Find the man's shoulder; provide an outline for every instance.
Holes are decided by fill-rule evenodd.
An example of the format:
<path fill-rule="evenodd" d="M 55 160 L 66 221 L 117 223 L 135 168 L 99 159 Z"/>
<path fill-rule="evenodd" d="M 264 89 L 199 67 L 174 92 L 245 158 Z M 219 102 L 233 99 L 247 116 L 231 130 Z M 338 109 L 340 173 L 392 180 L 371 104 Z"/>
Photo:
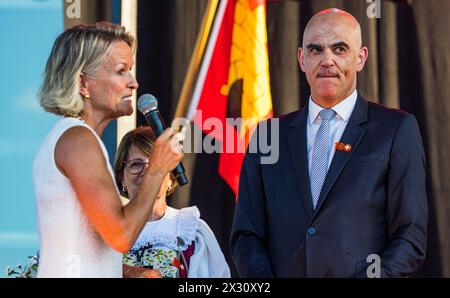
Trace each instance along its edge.
<path fill-rule="evenodd" d="M 302 109 L 301 109 L 289 113 L 280 115 L 276 117 L 279 121 L 280 125 L 280 128 L 285 126 L 289 126 L 293 123 L 295 119 L 299 117 L 301 112 L 302 112 Z"/>
<path fill-rule="evenodd" d="M 260 129 L 261 129 L 263 125 L 265 130 L 266 128 L 269 132 L 273 129 L 279 129 L 282 131 L 286 128 L 290 126 L 291 124 L 295 123 L 294 120 L 298 117 L 302 110 L 297 110 L 292 112 L 285 114 L 274 116 L 261 121 L 258 125 L 259 125 Z M 275 126 L 273 126 L 274 122 L 275 121 L 277 122 Z"/>
<path fill-rule="evenodd" d="M 398 122 L 402 121 L 407 118 L 414 118 L 413 115 L 401 109 L 388 107 L 381 104 L 370 101 L 367 101 L 368 105 L 368 112 L 369 120 L 378 120 L 392 122 Z"/>
<path fill-rule="evenodd" d="M 303 108 L 302 109 L 296 110 L 292 112 L 284 114 L 283 114 L 277 117 L 281 120 L 279 121 L 291 121 L 297 117 L 299 115 Z"/>

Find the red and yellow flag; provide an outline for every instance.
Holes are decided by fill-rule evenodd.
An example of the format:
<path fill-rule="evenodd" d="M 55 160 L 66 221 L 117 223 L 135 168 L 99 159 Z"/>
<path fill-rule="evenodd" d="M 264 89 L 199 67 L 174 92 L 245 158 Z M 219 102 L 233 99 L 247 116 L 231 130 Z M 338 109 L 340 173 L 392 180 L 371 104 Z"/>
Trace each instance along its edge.
<path fill-rule="evenodd" d="M 221 143 L 222 151 L 219 162 L 219 174 L 230 186 L 237 195 L 238 190 L 240 171 L 245 151 L 237 148 L 237 144 L 242 144 L 246 147 L 253 131 L 259 121 L 272 116 L 272 108 L 270 88 L 267 46 L 266 13 L 266 5 L 265 0 L 222 0 L 219 5 L 198 76 L 189 111 L 189 115 L 205 134 L 209 134 Z M 224 129 L 211 129 L 204 123 L 210 118 L 220 119 Z M 243 122 L 239 125 L 234 125 L 230 120 L 240 118 Z"/>

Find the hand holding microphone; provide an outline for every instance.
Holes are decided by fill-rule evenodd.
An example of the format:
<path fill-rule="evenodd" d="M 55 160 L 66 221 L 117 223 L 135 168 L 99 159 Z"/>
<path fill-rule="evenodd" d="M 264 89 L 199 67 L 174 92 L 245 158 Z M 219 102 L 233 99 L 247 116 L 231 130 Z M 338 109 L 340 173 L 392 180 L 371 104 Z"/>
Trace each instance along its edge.
<path fill-rule="evenodd" d="M 155 149 L 159 148 L 158 143 L 166 142 L 168 141 L 174 153 L 178 155 L 175 161 L 179 158 L 180 161 L 183 156 L 182 147 L 182 142 L 184 139 L 184 132 L 175 132 L 172 128 L 167 129 L 158 108 L 158 101 L 153 95 L 145 94 L 138 99 L 138 109 L 144 116 L 147 122 L 152 129 L 157 139 Z M 175 166 L 171 174 L 176 178 L 179 185 L 182 186 L 188 183 L 184 168 L 181 162 Z M 166 166 L 170 166 L 170 156 L 164 156 L 162 153 L 161 158 L 165 161 L 167 158 L 167 163 L 164 162 Z M 156 156 L 160 155 L 156 152 L 154 152 Z M 165 150 L 162 147 L 161 150 Z"/>

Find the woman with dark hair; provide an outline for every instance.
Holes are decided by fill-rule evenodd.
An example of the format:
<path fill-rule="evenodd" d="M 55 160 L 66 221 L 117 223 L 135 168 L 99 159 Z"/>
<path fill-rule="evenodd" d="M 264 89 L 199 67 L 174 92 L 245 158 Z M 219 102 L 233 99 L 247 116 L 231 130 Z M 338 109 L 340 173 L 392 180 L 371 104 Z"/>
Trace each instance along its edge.
<path fill-rule="evenodd" d="M 166 197 L 173 192 L 177 185 L 171 174 L 167 174 L 164 179 L 152 210 L 147 216 L 147 223 L 130 251 L 124 257 L 124 277 L 145 276 L 151 276 L 155 273 L 150 269 L 158 269 L 163 277 L 230 277 L 230 271 L 222 252 L 213 233 L 207 224 L 201 219 L 198 207 L 190 207 L 179 210 L 167 206 Z M 140 127 L 127 133 L 123 138 L 118 148 L 115 161 L 114 170 L 117 185 L 122 195 L 129 198 L 132 203 L 144 182 L 144 170 L 147 166 L 151 166 L 155 140 L 152 130 L 148 127 Z"/>

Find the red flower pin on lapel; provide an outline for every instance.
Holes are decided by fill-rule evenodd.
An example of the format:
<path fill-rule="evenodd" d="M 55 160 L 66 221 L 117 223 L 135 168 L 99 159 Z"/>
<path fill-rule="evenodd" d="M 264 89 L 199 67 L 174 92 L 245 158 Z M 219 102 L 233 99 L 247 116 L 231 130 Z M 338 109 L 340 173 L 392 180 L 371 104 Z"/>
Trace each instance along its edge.
<path fill-rule="evenodd" d="M 350 144 L 346 144 L 341 142 L 337 142 L 335 143 L 336 147 L 336 150 L 348 152 L 352 150 L 352 146 Z"/>

